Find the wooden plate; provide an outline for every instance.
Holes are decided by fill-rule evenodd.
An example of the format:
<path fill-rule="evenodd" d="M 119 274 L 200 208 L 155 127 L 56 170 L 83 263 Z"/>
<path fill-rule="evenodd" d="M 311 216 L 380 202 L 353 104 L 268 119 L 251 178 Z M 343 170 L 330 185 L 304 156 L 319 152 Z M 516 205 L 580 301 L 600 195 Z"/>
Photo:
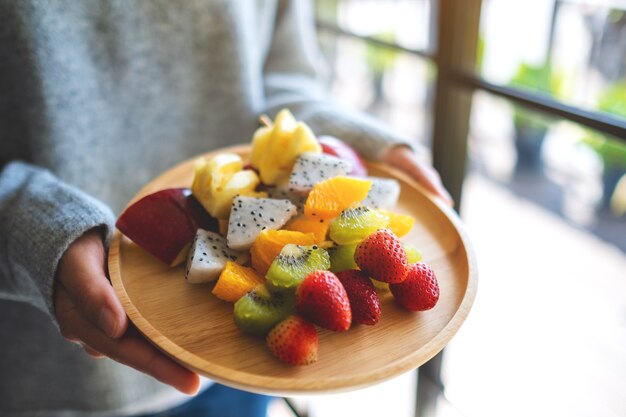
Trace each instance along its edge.
<path fill-rule="evenodd" d="M 441 296 L 435 308 L 426 312 L 413 313 L 398 307 L 389 292 L 381 293 L 382 314 L 380 322 L 374 326 L 358 325 L 343 334 L 323 330 L 319 331 L 319 360 L 310 366 L 292 367 L 281 363 L 268 352 L 263 340 L 244 335 L 235 326 L 232 314 L 232 304 L 221 301 L 211 294 L 211 285 L 188 285 L 184 279 L 184 266 L 170 268 L 145 252 L 117 231 L 110 249 L 109 267 L 112 283 L 129 317 L 142 333 L 164 352 L 185 366 L 220 383 L 245 390 L 276 395 L 306 394 L 345 391 L 374 384 L 417 368 L 444 348 L 462 324 L 470 310 L 477 289 L 477 270 L 474 254 L 462 223 L 454 212 L 429 196 L 418 184 L 403 174 L 378 164 L 367 163 L 371 175 L 393 177 L 401 182 L 401 196 L 396 210 L 416 217 L 417 221 L 411 233 L 401 240 L 413 244 L 423 252 L 425 261 L 431 265 L 439 280 Z M 193 176 L 194 160 L 189 160 L 162 174 L 142 189 L 135 199 L 164 188 L 190 186 Z M 219 150 L 237 152 L 246 157 L 249 147 L 244 146 Z"/>

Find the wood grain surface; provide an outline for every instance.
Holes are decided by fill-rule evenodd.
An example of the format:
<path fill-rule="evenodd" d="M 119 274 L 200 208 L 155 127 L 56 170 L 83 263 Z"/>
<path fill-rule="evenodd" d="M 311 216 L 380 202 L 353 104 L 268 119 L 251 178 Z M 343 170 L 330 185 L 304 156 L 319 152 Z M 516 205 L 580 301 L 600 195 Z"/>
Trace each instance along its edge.
<path fill-rule="evenodd" d="M 413 230 L 401 241 L 413 244 L 423 252 L 425 262 L 431 265 L 439 281 L 441 296 L 435 308 L 426 312 L 409 312 L 395 304 L 390 292 L 381 292 L 381 321 L 375 326 L 356 325 L 344 334 L 319 329 L 319 360 L 312 365 L 297 367 L 285 365 L 271 355 L 265 346 L 264 340 L 245 335 L 236 328 L 232 316 L 233 305 L 218 299 L 211 294 L 212 285 L 188 285 L 184 278 L 184 266 L 170 268 L 153 257 L 116 231 L 108 258 L 111 281 L 130 319 L 145 336 L 164 352 L 185 366 L 220 383 L 245 390 L 276 395 L 312 394 L 351 390 L 381 382 L 417 368 L 444 348 L 462 324 L 469 312 L 477 290 L 477 268 L 474 253 L 461 221 L 453 211 L 428 195 L 416 182 L 401 173 L 380 164 L 367 163 L 371 175 L 397 178 L 401 184 L 401 196 L 395 211 L 413 215 L 417 220 Z M 193 176 L 194 160 L 189 160 L 160 175 L 141 190 L 133 200 L 164 188 L 190 186 Z M 246 158 L 249 149 L 246 145 L 222 150 L 216 152 L 234 151 Z"/>

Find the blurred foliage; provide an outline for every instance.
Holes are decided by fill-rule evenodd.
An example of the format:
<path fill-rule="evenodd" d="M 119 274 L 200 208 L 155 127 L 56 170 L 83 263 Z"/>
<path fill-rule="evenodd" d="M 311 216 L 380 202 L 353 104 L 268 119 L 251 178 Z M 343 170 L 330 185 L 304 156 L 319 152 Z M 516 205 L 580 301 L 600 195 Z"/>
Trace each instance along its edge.
<path fill-rule="evenodd" d="M 337 23 L 337 16 L 339 4 L 340 2 L 337 0 L 318 0 L 314 2 L 314 4 L 316 17 L 326 21 Z"/>
<path fill-rule="evenodd" d="M 482 32 L 480 32 L 479 35 L 477 44 L 476 59 L 476 63 L 475 67 L 477 72 L 480 73 L 482 69 L 484 60 L 485 48 L 485 40 L 484 36 Z"/>
<path fill-rule="evenodd" d="M 582 139 L 582 142 L 594 150 L 603 161 L 605 168 L 620 167 L 626 167 L 626 145 L 623 145 L 620 141 L 609 139 L 604 136 L 593 131 L 589 131 L 586 136 Z"/>
<path fill-rule="evenodd" d="M 557 97 L 562 96 L 563 76 L 552 68 L 550 61 L 538 66 L 525 63 L 521 63 L 515 75 L 511 80 L 509 84 L 514 87 L 521 87 L 525 89 L 535 90 L 553 97 Z M 547 118 L 534 111 L 528 110 L 522 106 L 514 106 L 514 123 L 518 128 L 523 126 L 527 129 L 546 132 L 550 123 Z"/>
<path fill-rule="evenodd" d="M 370 42 L 365 42 L 365 58 L 367 65 L 375 75 L 379 77 L 383 75 L 386 71 L 392 67 L 398 56 L 399 52 L 398 50 L 377 45 Z M 389 32 L 387 33 L 382 33 L 375 35 L 376 38 L 389 43 L 395 43 L 395 34 Z"/>
<path fill-rule="evenodd" d="M 611 169 L 621 167 L 626 169 L 626 146 L 622 142 L 615 139 L 611 139 L 593 130 L 587 129 L 586 134 L 582 142 L 594 150 L 602 160 L 606 169 Z M 600 96 L 598 103 L 598 109 L 602 111 L 626 118 L 626 81 L 622 81 L 609 86 Z"/>
<path fill-rule="evenodd" d="M 602 93 L 598 101 L 598 108 L 603 111 L 617 115 L 626 118 L 626 79 L 609 87 Z"/>

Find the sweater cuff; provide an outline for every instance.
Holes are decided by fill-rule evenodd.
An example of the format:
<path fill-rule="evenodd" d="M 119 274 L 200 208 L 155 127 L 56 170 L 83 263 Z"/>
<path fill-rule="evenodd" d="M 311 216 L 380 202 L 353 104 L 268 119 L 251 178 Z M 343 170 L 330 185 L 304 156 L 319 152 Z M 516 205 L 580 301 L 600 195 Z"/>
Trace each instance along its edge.
<path fill-rule="evenodd" d="M 0 297 L 29 303 L 48 314 L 56 324 L 53 299 L 54 278 L 59 260 L 73 241 L 92 228 L 99 227 L 104 231 L 105 241 L 110 241 L 114 228 L 114 215 L 107 206 L 74 187 L 62 182 L 48 171 L 25 163 L 15 162 L 6 166 L 0 177 L 0 230 L 3 236 L 0 246 L 1 265 L 3 278 L 0 284 Z"/>

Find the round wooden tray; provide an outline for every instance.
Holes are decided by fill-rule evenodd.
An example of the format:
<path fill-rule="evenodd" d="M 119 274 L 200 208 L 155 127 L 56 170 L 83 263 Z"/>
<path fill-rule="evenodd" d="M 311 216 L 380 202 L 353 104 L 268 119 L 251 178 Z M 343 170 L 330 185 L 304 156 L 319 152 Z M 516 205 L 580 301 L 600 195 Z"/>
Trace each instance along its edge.
<path fill-rule="evenodd" d="M 416 313 L 407 311 L 395 304 L 389 292 L 381 292 L 381 321 L 375 326 L 356 325 L 344 334 L 319 329 L 319 360 L 312 365 L 297 367 L 285 365 L 271 355 L 265 346 L 264 340 L 242 334 L 235 326 L 232 313 L 233 305 L 218 299 L 211 294 L 211 286 L 186 284 L 184 277 L 184 266 L 170 268 L 138 247 L 117 231 L 111 246 L 108 260 L 111 281 L 130 319 L 145 336 L 164 352 L 185 366 L 220 383 L 245 390 L 276 395 L 324 393 L 350 390 L 374 384 L 417 368 L 443 349 L 459 328 L 469 313 L 477 288 L 477 269 L 474 253 L 461 221 L 453 211 L 428 195 L 416 182 L 399 172 L 379 164 L 367 163 L 370 175 L 397 178 L 401 184 L 401 195 L 396 211 L 413 215 L 417 220 L 413 230 L 401 240 L 412 243 L 423 252 L 425 262 L 430 264 L 438 277 L 441 293 L 440 300 L 433 310 Z M 143 188 L 132 201 L 163 188 L 189 186 L 193 178 L 194 160 L 188 160 L 162 174 Z M 228 151 L 247 157 L 249 146 L 221 149 L 206 155 Z"/>

